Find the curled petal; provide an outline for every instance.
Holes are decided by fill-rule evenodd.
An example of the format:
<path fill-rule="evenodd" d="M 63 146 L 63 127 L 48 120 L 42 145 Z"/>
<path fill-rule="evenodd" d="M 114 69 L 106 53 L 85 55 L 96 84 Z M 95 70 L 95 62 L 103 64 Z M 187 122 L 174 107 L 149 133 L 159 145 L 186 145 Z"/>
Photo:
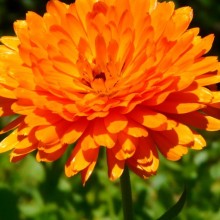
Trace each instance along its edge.
<path fill-rule="evenodd" d="M 115 155 L 115 157 L 119 160 L 126 160 L 128 158 L 132 157 L 135 152 L 136 148 L 138 145 L 138 139 L 128 135 L 122 132 L 121 131 L 118 135 L 118 140 L 116 144 L 112 149 L 112 151 Z"/>
<path fill-rule="evenodd" d="M 140 138 L 139 143 L 139 144 L 133 157 L 129 158 L 127 161 L 127 163 L 130 169 L 132 169 L 135 173 L 143 178 L 147 178 L 151 176 L 152 175 L 156 174 L 159 164 L 159 160 L 155 144 L 151 138 L 149 137 L 145 138 Z"/>

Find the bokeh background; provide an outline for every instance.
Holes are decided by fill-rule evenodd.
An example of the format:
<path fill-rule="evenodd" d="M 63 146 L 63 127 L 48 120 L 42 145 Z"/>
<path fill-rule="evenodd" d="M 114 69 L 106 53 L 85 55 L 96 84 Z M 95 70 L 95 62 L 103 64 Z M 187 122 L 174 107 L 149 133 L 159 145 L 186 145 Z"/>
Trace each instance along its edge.
<path fill-rule="evenodd" d="M 34 154 L 27 156 L 23 161 L 13 164 L 9 162 L 9 153 L 0 154 L 0 220 L 118 220 L 122 219 L 120 188 L 119 181 L 112 182 L 108 180 L 104 148 L 99 158 L 99 161 L 93 174 L 87 183 L 85 187 L 82 186 L 80 176 L 78 175 L 72 178 L 65 177 L 63 168 L 68 153 L 61 159 L 53 163 L 46 164 L 36 162 Z M 203 150 L 198 152 L 192 151 L 181 160 L 177 162 L 171 162 L 167 161 L 161 157 L 160 167 L 157 175 L 147 180 L 140 179 L 132 173 L 131 177 L 133 193 L 135 220 L 142 220 L 147 218 L 156 219 L 162 215 L 166 210 L 176 202 L 183 191 L 185 186 L 187 187 L 187 201 L 181 213 L 176 219 L 181 220 L 202 220 L 206 219 L 215 220 L 220 220 L 220 132 L 204 133 L 207 140 L 207 147 Z M 175 0 L 177 7 L 188 5 L 192 6 L 194 10 L 194 18 L 191 27 L 199 26 L 201 29 L 201 35 L 204 36 L 210 33 L 214 33 L 216 37 L 213 48 L 210 53 L 220 56 L 220 0 Z M 46 0 L 0 0 L 0 36 L 7 35 L 13 35 L 13 21 L 25 18 L 25 13 L 30 10 L 43 15 L 45 8 Z M 10 118 L 2 118 L 0 121 L 0 127 L 4 126 Z M 0 140 L 4 138 L 4 136 L 0 136 Z M 63 1 L 69 3 L 73 1 Z"/>

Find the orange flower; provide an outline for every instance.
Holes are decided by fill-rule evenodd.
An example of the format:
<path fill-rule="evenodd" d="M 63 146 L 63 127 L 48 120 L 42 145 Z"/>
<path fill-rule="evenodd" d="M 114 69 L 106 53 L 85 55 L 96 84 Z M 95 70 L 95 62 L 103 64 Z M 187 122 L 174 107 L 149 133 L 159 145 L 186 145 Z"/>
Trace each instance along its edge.
<path fill-rule="evenodd" d="M 13 130 L 0 144 L 0 153 L 13 149 L 11 155 L 11 161 L 18 161 L 33 151 L 37 151 L 37 160 L 49 162 L 60 158 L 67 148 L 72 148 L 72 152 L 65 166 L 66 176 L 72 176 L 80 172 L 84 183 L 90 176 L 96 163 L 101 145 L 106 149 L 109 176 L 112 181 L 122 174 L 125 164 L 141 177 L 146 178 L 156 173 L 159 163 L 158 150 L 169 160 L 179 160 L 189 149 L 202 149 L 206 143 L 202 136 L 196 132 L 195 128 L 213 131 L 220 129 L 219 109 L 220 105 L 220 92 L 212 91 L 212 85 L 220 82 L 219 70 L 220 66 L 216 57 L 203 56 L 210 50 L 214 36 L 200 37 L 198 27 L 187 30 L 192 18 L 192 10 L 189 6 L 175 10 L 173 2 L 167 2 L 159 3 L 155 0 L 78 0 L 72 4 L 68 5 L 56 0 L 51 0 L 47 5 L 47 13 L 42 17 L 32 12 L 28 12 L 25 21 L 15 21 L 14 26 L 17 37 L 2 37 L 0 49 L 0 116 L 17 115 L 16 119 L 7 125 L 1 132 L 6 132 Z"/>

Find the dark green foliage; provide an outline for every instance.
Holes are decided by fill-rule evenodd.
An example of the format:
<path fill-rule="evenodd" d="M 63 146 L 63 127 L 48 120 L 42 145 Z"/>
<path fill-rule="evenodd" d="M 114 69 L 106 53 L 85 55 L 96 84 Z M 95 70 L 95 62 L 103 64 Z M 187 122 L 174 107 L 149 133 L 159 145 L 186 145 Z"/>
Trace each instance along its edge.
<path fill-rule="evenodd" d="M 186 187 L 185 187 L 183 192 L 180 198 L 176 204 L 174 205 L 161 216 L 158 220 L 168 220 L 173 219 L 179 215 L 183 208 L 186 201 L 186 197 L 187 193 Z"/>

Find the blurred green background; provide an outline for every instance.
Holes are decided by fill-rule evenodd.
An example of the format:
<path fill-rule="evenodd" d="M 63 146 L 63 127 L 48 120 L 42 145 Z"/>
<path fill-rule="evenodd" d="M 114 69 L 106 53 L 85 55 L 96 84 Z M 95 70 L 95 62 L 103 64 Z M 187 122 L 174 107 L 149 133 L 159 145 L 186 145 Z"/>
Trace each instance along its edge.
<path fill-rule="evenodd" d="M 71 179 L 64 176 L 64 165 L 67 155 L 56 162 L 47 164 L 35 162 L 34 154 L 30 155 L 20 162 L 13 164 L 9 162 L 9 153 L 0 154 L 0 220 L 117 220 L 122 218 L 120 191 L 119 181 L 112 182 L 108 180 L 106 160 L 103 152 L 102 152 L 95 170 L 85 187 L 82 186 L 79 174 Z M 171 162 L 167 161 L 161 157 L 160 167 L 157 175 L 148 180 L 144 180 L 131 173 L 131 177 L 134 203 L 135 220 L 142 220 L 147 218 L 156 219 L 162 215 L 165 211 L 177 201 L 186 185 L 188 190 L 186 204 L 180 215 L 175 219 L 184 220 L 202 220 L 206 219 L 215 220 L 220 220 L 220 132 L 213 132 L 211 133 L 204 133 L 208 144 L 204 150 L 196 152 L 192 151 L 179 162 Z M 180 0 L 175 2 L 177 6 L 191 5 L 194 10 L 194 19 L 192 23 L 192 27 L 199 26 L 201 29 L 201 35 L 204 36 L 210 33 L 214 33 L 216 37 L 213 48 L 210 54 L 220 55 L 220 5 L 219 0 Z M 29 10 L 35 11 L 41 14 L 45 11 L 45 0 L 9 0 L 0 0 L 0 36 L 13 34 L 13 21 L 25 18 L 25 13 Z M 2 119 L 0 123 L 1 128 L 6 123 L 8 119 Z M 68 3 L 72 1 L 63 1 Z"/>

